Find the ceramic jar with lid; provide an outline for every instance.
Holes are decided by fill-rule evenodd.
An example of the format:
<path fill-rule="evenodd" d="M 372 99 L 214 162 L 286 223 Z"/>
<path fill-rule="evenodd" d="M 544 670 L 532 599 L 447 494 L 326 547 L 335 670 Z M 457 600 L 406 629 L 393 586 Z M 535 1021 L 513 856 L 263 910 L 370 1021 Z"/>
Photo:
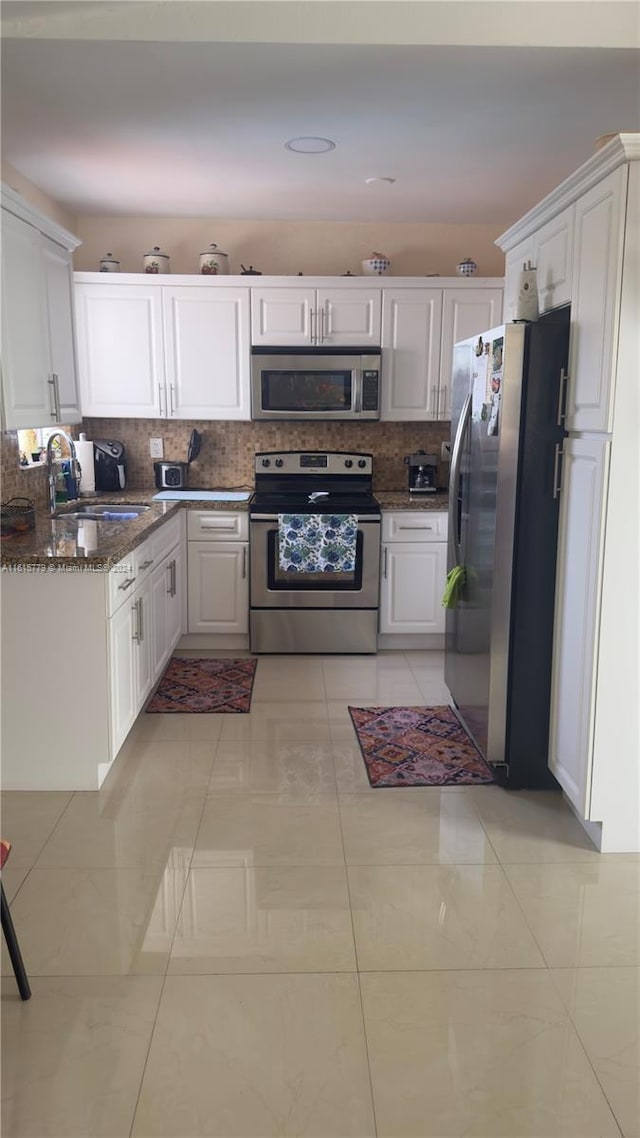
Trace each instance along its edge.
<path fill-rule="evenodd" d="M 227 254 L 218 249 L 216 244 L 212 242 L 207 249 L 200 254 L 200 273 L 206 275 L 224 275 L 229 273 Z"/>
<path fill-rule="evenodd" d="M 104 257 L 100 259 L 99 266 L 99 272 L 118 272 L 120 267 L 120 262 L 114 258 L 112 253 L 107 252 Z"/>
<path fill-rule="evenodd" d="M 476 273 L 478 266 L 471 258 L 466 258 L 459 263 L 456 267 L 457 274 L 464 277 L 470 276 Z"/>
<path fill-rule="evenodd" d="M 161 250 L 157 245 L 156 247 L 144 254 L 144 272 L 148 274 L 166 274 L 170 272 L 169 255 Z"/>
<path fill-rule="evenodd" d="M 363 275 L 382 275 L 387 273 L 391 266 L 391 261 L 383 254 L 377 252 L 373 252 L 370 257 L 362 261 L 362 271 Z"/>

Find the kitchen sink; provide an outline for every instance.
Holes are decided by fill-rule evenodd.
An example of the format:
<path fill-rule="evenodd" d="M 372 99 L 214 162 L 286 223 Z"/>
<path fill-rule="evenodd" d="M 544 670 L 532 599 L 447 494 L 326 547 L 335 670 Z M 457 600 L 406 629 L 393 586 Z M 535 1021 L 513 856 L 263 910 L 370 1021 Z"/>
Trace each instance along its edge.
<path fill-rule="evenodd" d="M 88 504 L 79 507 L 74 510 L 60 510 L 55 512 L 54 518 L 59 519 L 91 520 L 102 521 L 132 520 L 150 508 L 150 505 L 138 504 L 126 504 L 122 503 L 112 504 L 102 503 L 100 504 Z"/>

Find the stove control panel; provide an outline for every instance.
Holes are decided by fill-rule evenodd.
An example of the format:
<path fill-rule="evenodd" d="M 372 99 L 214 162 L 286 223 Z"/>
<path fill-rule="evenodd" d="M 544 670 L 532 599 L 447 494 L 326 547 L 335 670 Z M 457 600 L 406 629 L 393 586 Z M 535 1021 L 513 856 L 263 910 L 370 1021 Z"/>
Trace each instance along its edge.
<path fill-rule="evenodd" d="M 293 475 L 298 474 L 315 475 L 340 474 L 346 477 L 350 475 L 357 476 L 372 475 L 372 455 L 355 452 L 330 452 L 307 451 L 303 452 L 260 452 L 255 455 L 255 473 L 259 474 L 274 467 L 283 475 Z"/>

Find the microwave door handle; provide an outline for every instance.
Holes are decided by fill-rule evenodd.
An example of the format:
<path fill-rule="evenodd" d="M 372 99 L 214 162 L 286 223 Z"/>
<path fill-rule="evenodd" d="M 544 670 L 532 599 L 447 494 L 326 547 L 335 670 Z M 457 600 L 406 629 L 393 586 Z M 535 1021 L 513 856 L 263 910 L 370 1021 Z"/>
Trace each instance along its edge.
<path fill-rule="evenodd" d="M 363 383 L 362 372 L 354 370 L 352 373 L 353 381 L 353 406 L 356 413 L 362 413 L 363 393 Z"/>

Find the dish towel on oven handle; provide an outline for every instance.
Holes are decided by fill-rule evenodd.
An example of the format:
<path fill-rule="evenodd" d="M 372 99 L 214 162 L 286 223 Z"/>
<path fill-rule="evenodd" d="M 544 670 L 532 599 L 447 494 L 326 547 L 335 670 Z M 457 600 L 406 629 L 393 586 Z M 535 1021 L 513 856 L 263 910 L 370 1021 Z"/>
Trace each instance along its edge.
<path fill-rule="evenodd" d="M 354 573 L 356 564 L 357 530 L 357 515 L 315 514 L 278 514 L 279 568 L 284 571 L 313 573 L 326 572 Z"/>

